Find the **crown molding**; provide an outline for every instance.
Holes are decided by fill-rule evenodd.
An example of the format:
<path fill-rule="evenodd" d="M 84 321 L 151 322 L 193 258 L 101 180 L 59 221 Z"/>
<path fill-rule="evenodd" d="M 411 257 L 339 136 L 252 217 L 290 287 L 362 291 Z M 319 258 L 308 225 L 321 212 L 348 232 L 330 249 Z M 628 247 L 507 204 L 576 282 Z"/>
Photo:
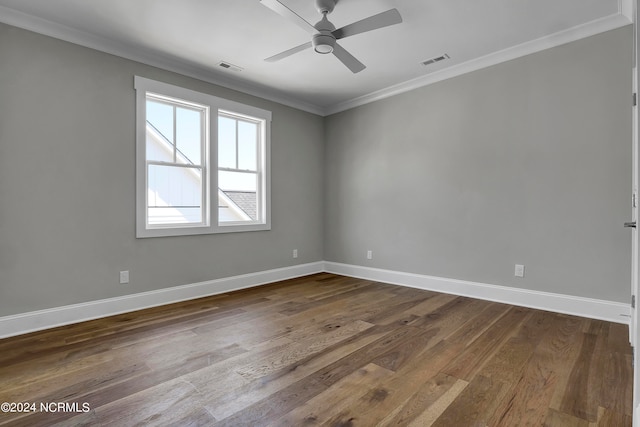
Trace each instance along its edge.
<path fill-rule="evenodd" d="M 268 88 L 241 82 L 215 75 L 201 67 L 167 56 L 143 49 L 136 49 L 124 44 L 14 10 L 0 5 L 0 22 L 124 58 L 177 73 L 243 93 L 261 98 L 321 116 L 327 116 L 380 100 L 448 79 L 547 49 L 628 25 L 633 22 L 634 0 L 618 0 L 618 13 L 556 33 L 471 60 L 395 85 L 327 107 L 321 106 L 278 94 Z"/>
<path fill-rule="evenodd" d="M 383 99 L 468 73 L 564 44 L 601 33 L 631 24 L 631 20 L 621 13 L 618 13 L 559 32 L 527 42 L 458 64 L 446 68 L 381 90 L 340 103 L 324 110 L 325 116 L 337 113 Z M 630 2 L 632 0 L 619 0 L 619 8 L 624 3 Z"/>
<path fill-rule="evenodd" d="M 318 115 L 324 115 L 324 109 L 309 103 L 276 94 L 268 89 L 226 78 L 212 75 L 211 71 L 206 70 L 201 67 L 189 64 L 183 61 L 143 49 L 139 49 L 102 37 L 98 36 L 47 20 L 23 13 L 0 5 L 0 22 L 89 48 L 180 74 L 250 95 L 254 96 Z"/>

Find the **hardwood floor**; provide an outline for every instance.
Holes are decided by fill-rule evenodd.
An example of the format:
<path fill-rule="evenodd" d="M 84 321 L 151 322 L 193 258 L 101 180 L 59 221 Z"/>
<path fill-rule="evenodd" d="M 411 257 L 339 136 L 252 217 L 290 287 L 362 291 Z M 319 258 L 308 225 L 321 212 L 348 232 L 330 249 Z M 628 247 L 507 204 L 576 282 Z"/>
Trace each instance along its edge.
<path fill-rule="evenodd" d="M 325 426 L 631 426 L 632 368 L 627 326 L 327 274 L 319 274 L 247 290 L 135 312 L 12 338 L 0 340 L 0 402 L 31 403 L 36 403 L 35 412 L 0 412 L 0 425 L 31 426 L 115 425 Z M 68 408 L 54 406 L 59 402 L 69 402 Z"/>

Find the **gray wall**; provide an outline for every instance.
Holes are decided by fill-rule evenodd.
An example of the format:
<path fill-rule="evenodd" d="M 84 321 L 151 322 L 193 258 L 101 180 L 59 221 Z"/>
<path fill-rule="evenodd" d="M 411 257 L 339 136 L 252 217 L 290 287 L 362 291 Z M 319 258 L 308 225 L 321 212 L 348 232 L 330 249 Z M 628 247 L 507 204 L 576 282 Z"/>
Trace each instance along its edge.
<path fill-rule="evenodd" d="M 88 301 L 322 260 L 323 254 L 322 188 L 324 127 L 320 117 L 193 79 L 12 27 L 0 24 L 0 316 Z M 144 239 L 135 240 L 135 108 L 134 75 L 140 75 L 272 110 L 272 230 L 264 232 Z M 122 286 L 118 283 L 120 270 L 130 270 L 131 284 Z M 294 261 L 291 254 L 295 247 L 300 257 Z"/>
<path fill-rule="evenodd" d="M 0 316 L 88 301 L 309 262 L 326 260 L 624 302 L 629 295 L 630 233 L 620 225 L 630 217 L 631 145 L 631 28 L 616 30 L 324 118 L 166 71 L 0 24 Z M 272 230 L 265 232 L 143 239 L 135 239 L 135 96 L 132 77 L 136 74 L 272 110 Z M 513 279 L 514 263 L 528 266 L 525 279 Z M 131 270 L 131 284 L 118 285 L 119 270 Z M 367 249 L 374 250 L 374 261 L 365 260 Z M 293 261 L 291 249 L 298 248 L 300 257 Z"/>
<path fill-rule="evenodd" d="M 326 122 L 325 221 L 325 260 L 628 303 L 630 291 L 630 231 L 621 227 L 630 218 L 631 172 L 631 72 L 632 30 L 629 26 L 468 74 L 328 117 Z M 514 279 L 515 263 L 526 264 L 526 278 Z M 374 260 L 365 260 L 368 248 L 374 251 Z"/>

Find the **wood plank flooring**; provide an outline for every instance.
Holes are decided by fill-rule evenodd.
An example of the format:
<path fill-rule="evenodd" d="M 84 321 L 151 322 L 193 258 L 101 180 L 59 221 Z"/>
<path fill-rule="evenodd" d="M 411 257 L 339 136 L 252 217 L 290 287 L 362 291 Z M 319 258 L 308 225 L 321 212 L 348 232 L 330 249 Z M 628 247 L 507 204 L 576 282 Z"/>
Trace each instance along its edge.
<path fill-rule="evenodd" d="M 328 274 L 319 274 L 255 288 L 116 316 L 7 339 L 0 340 L 0 402 L 36 403 L 35 412 L 0 412 L 0 425 L 23 426 L 132 426 L 136 425 L 221 426 L 441 426 L 445 427 L 484 426 L 631 426 L 632 368 L 627 326 Z M 50 406 L 65 401 L 69 406 Z"/>

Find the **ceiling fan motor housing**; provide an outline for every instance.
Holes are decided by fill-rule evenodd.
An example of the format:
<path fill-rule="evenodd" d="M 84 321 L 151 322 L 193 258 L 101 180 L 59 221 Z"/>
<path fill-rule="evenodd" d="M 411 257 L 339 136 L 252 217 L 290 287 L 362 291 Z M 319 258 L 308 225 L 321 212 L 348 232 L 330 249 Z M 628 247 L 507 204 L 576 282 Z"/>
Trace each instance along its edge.
<path fill-rule="evenodd" d="M 322 54 L 328 54 L 332 52 L 336 43 L 336 37 L 331 33 L 335 30 L 335 26 L 327 19 L 326 13 L 323 13 L 323 18 L 319 22 L 314 25 L 318 33 L 312 36 L 312 43 L 315 51 Z"/>

